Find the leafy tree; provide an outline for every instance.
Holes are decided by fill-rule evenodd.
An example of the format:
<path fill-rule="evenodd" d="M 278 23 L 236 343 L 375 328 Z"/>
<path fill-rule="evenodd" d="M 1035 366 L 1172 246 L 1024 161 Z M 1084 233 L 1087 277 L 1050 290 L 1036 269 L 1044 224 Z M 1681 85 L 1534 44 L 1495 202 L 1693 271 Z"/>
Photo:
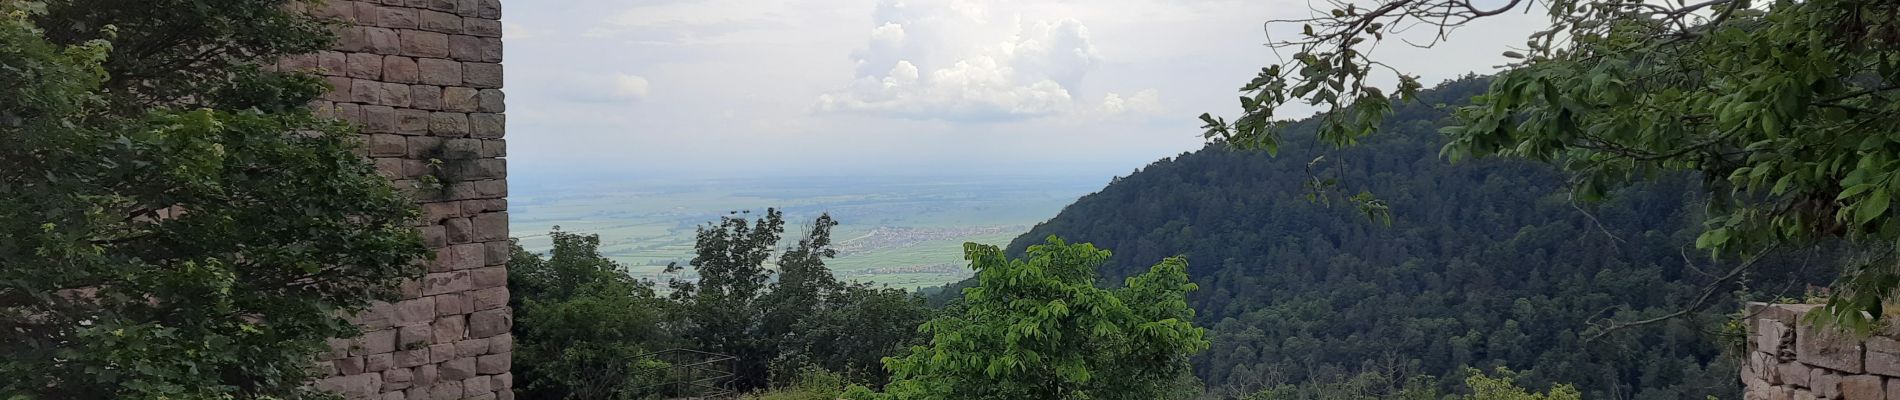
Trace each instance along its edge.
<path fill-rule="evenodd" d="M 668 364 L 647 355 L 671 346 L 672 340 L 664 328 L 667 303 L 655 294 L 652 283 L 631 278 L 619 264 L 598 254 L 599 236 L 556 231 L 549 233 L 554 246 L 545 259 L 514 244 L 509 274 L 510 301 L 518 321 L 514 328 L 517 394 L 526 399 L 638 399 L 656 393 L 654 385 L 662 382 Z"/>
<path fill-rule="evenodd" d="M 1752 259 L 1777 248 L 1807 248 L 1838 237 L 1872 248 L 1870 256 L 1852 260 L 1828 303 L 1827 311 L 1848 326 L 1867 327 L 1865 315 L 1882 316 L 1882 303 L 1900 283 L 1900 273 L 1890 266 L 1900 237 L 1900 212 L 1889 207 L 1900 187 L 1900 143 L 1890 132 L 1900 113 L 1900 3 L 1882 0 L 1718 0 L 1668 3 L 1616 0 L 1512 1 L 1491 9 L 1463 0 L 1381 0 L 1365 9 L 1339 0 L 1327 16 L 1279 23 L 1303 26 L 1298 38 L 1273 42 L 1272 47 L 1296 50 L 1289 64 L 1269 66 L 1243 88 L 1243 115 L 1232 123 L 1203 114 L 1208 136 L 1247 148 L 1275 148 L 1288 124 L 1273 120 L 1279 107 L 1302 100 L 1328 109 L 1316 131 L 1318 136 L 1343 145 L 1373 133 L 1392 110 L 1392 99 L 1369 77 L 1387 71 L 1398 78 L 1393 90 L 1399 99 L 1408 99 L 1420 88 L 1415 79 L 1374 60 L 1370 53 L 1387 35 L 1420 23 L 1447 28 L 1506 13 L 1541 12 L 1549 16 L 1549 27 L 1527 37 L 1526 48 L 1504 54 L 1519 59 L 1494 79 L 1486 93 L 1458 111 L 1455 125 L 1444 129 L 1450 140 L 1443 151 L 1454 160 L 1500 154 L 1556 163 L 1574 175 L 1576 192 L 1589 199 L 1628 181 L 1688 170 L 1706 178 L 1708 218 L 1696 245 L 1711 252 Z M 1731 283 L 1756 264 L 1748 261 L 1718 275 Z"/>
<path fill-rule="evenodd" d="M 684 323 L 682 335 L 701 350 L 729 355 L 737 358 L 735 386 L 743 390 L 765 387 L 769 381 L 768 362 L 775 355 L 774 340 L 761 334 L 763 312 L 758 299 L 766 288 L 771 272 L 766 265 L 783 231 L 782 212 L 769 208 L 764 216 L 752 221 L 739 211 L 723 217 L 718 223 L 700 227 L 696 235 L 696 255 L 690 262 L 698 277 L 696 282 L 677 280 L 668 283 L 672 290 L 671 298 L 679 303 L 675 319 Z M 668 272 L 677 272 L 681 267 L 674 265 L 668 267 Z"/>
<path fill-rule="evenodd" d="M 1508 369 L 1500 368 L 1496 371 L 1497 376 L 1488 376 L 1480 371 L 1474 370 L 1467 371 L 1469 376 L 1465 381 L 1468 388 L 1472 391 L 1471 400 L 1578 400 L 1582 398 L 1580 392 L 1569 385 L 1557 385 L 1546 393 L 1533 393 L 1517 386 L 1514 382 L 1516 373 Z"/>
<path fill-rule="evenodd" d="M 1172 394 L 1188 371 L 1187 357 L 1208 347 L 1203 329 L 1192 326 L 1193 313 L 1184 297 L 1197 286 L 1188 281 L 1184 259 L 1170 258 L 1152 267 L 1149 272 L 1128 278 L 1125 287 L 1113 290 L 1095 287 L 1096 269 L 1111 253 L 1088 244 L 1070 244 L 1052 236 L 1043 244 L 1029 247 L 1027 259 L 1009 259 L 997 247 L 966 243 L 965 250 L 980 285 L 965 290 L 963 313 L 934 319 L 919 328 L 932 336 L 929 345 L 913 347 L 909 355 L 886 361 L 895 378 L 886 391 L 897 398 L 947 399 L 1156 399 Z"/>
<path fill-rule="evenodd" d="M 306 105 L 326 89 L 319 78 L 269 71 L 256 63 L 327 48 L 327 28 L 290 10 L 298 1 L 53 0 L 0 2 L 0 144 L 0 254 L 0 376 L 0 397 L 78 399 L 121 398 L 250 398 L 299 396 L 326 338 L 351 336 L 356 328 L 343 317 L 378 300 L 395 300 L 399 280 L 419 272 L 414 261 L 427 253 L 413 227 L 415 207 L 358 155 L 349 130 L 315 119 Z"/>
<path fill-rule="evenodd" d="M 810 375 L 807 371 L 833 371 L 844 379 L 877 387 L 889 380 L 881 359 L 901 353 L 919 340 L 916 327 L 930 315 L 919 297 L 900 289 L 881 288 L 865 283 L 838 282 L 824 263 L 824 259 L 834 257 L 836 252 L 830 246 L 830 232 L 838 223 L 828 215 L 821 215 L 797 245 L 782 253 L 777 263 L 780 271 L 770 289 L 759 302 L 764 308 L 763 335 L 776 341 L 777 356 L 773 359 L 773 381 L 794 377 L 802 379 Z"/>

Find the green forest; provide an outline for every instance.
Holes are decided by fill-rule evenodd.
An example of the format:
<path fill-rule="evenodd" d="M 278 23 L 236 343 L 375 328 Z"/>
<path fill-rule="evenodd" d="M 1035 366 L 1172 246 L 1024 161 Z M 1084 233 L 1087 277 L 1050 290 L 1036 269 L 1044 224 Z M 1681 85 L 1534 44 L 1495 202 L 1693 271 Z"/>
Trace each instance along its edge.
<path fill-rule="evenodd" d="M 1465 368 L 1515 368 L 1532 388 L 1570 382 L 1590 398 L 1737 398 L 1736 359 L 1723 356 L 1723 331 L 1738 295 L 1774 297 L 1829 283 L 1828 262 L 1790 253 L 1766 264 L 1742 290 L 1724 290 L 1714 307 L 1668 322 L 1600 335 L 1604 319 L 1631 320 L 1657 316 L 1687 307 L 1724 266 L 1693 246 L 1702 226 L 1704 197 L 1698 177 L 1679 174 L 1618 190 L 1602 203 L 1572 199 L 1565 175 L 1548 166 L 1511 159 L 1486 159 L 1452 165 L 1438 158 L 1444 139 L 1437 132 L 1451 118 L 1439 104 L 1458 104 L 1484 89 L 1489 80 L 1469 77 L 1420 94 L 1421 102 L 1398 107 L 1378 135 L 1352 148 L 1337 151 L 1309 139 L 1314 120 L 1297 123 L 1277 156 L 1232 150 L 1222 144 L 1154 163 L 1083 198 L 1012 243 L 1014 252 L 1051 234 L 1119 250 L 1102 271 L 1111 280 L 1166 257 L 1183 256 L 1190 262 L 1189 274 L 1203 289 L 1189 296 L 1199 325 L 1209 327 L 1212 350 L 1194 359 L 1195 373 L 1213 390 L 1237 393 L 1310 382 L 1344 382 L 1364 373 L 1377 374 L 1395 390 L 1419 375 L 1443 386 L 1462 381 Z M 1316 175 L 1377 194 L 1392 204 L 1390 226 L 1369 220 L 1350 206 L 1309 201 L 1301 183 Z"/>

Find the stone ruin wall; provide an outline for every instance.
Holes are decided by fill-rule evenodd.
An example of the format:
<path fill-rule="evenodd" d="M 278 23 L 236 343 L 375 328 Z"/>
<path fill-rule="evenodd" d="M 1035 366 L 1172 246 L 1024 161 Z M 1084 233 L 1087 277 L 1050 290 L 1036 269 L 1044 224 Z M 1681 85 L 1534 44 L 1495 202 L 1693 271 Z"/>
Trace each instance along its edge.
<path fill-rule="evenodd" d="M 309 14 L 339 23 L 339 40 L 333 50 L 279 61 L 276 68 L 311 71 L 324 76 L 335 89 L 313 105 L 318 115 L 350 122 L 361 131 L 367 153 L 379 171 L 413 194 L 425 214 L 418 225 L 425 241 L 436 254 L 423 279 L 403 285 L 404 301 L 378 305 L 355 319 L 366 334 L 354 339 L 334 339 L 317 366 L 325 376 L 313 386 L 354 399 L 512 399 L 512 322 L 505 264 L 510 256 L 507 205 L 506 157 L 500 0 L 331 0 L 308 6 Z"/>
<path fill-rule="evenodd" d="M 1817 327 L 1802 317 L 1819 306 L 1752 303 L 1747 308 L 1749 318 L 1743 321 L 1747 328 L 1745 359 L 1741 373 L 1745 399 L 1809 399 L 1900 400 L 1900 339 L 1900 333 L 1892 329 L 1879 329 L 1866 337 L 1829 327 Z"/>

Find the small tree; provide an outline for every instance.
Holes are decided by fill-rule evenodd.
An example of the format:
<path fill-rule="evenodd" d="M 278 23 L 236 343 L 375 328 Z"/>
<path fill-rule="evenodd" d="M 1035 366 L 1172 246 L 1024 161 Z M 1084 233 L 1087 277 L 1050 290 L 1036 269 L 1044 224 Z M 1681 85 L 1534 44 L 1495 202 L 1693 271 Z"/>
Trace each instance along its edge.
<path fill-rule="evenodd" d="M 1174 392 L 1188 370 L 1188 356 L 1208 348 L 1203 329 L 1192 326 L 1193 310 L 1187 306 L 1185 295 L 1197 287 L 1187 279 L 1185 260 L 1170 257 L 1146 273 L 1128 278 L 1124 288 L 1112 290 L 1095 287 L 1096 269 L 1110 254 L 1085 243 L 1072 245 L 1052 236 L 1046 243 L 1029 247 L 1027 259 L 1011 260 L 993 245 L 965 244 L 966 255 L 977 272 L 978 287 L 965 289 L 963 313 L 932 320 L 919 328 L 932 336 L 928 345 L 913 347 L 909 355 L 886 360 L 895 377 L 886 392 L 901 399 L 1157 399 Z"/>
<path fill-rule="evenodd" d="M 289 10 L 295 1 L 109 0 L 0 1 L 0 332 L 0 394 L 7 398 L 246 398 L 298 396 L 325 338 L 353 336 L 356 328 L 343 317 L 378 300 L 396 300 L 399 280 L 420 272 L 415 261 L 427 253 L 414 229 L 415 207 L 360 157 L 348 129 L 314 119 L 306 105 L 326 89 L 319 79 L 302 74 L 270 72 L 256 63 L 327 48 L 326 27 Z"/>
<path fill-rule="evenodd" d="M 550 233 L 554 247 L 545 258 L 514 245 L 509 274 L 510 300 L 519 322 L 514 326 L 515 350 L 514 373 L 523 399 L 638 399 L 650 394 L 666 375 L 666 363 L 644 356 L 671 345 L 671 340 L 663 326 L 668 303 L 656 296 L 651 283 L 627 276 L 621 265 L 600 255 L 598 236 L 569 233 L 557 230 Z"/>
<path fill-rule="evenodd" d="M 668 283 L 672 290 L 671 298 L 678 303 L 675 320 L 683 323 L 682 337 L 696 345 L 698 350 L 726 354 L 737 358 L 735 385 L 743 390 L 765 387 L 769 381 L 768 362 L 775 354 L 774 339 L 760 335 L 764 312 L 757 300 L 766 288 L 772 272 L 766 266 L 783 231 L 782 212 L 769 208 L 764 216 L 754 221 L 737 212 L 724 217 L 716 224 L 701 227 L 697 232 L 696 255 L 690 263 L 699 277 L 697 281 L 674 280 Z M 681 266 L 668 266 L 669 273 L 679 271 Z"/>

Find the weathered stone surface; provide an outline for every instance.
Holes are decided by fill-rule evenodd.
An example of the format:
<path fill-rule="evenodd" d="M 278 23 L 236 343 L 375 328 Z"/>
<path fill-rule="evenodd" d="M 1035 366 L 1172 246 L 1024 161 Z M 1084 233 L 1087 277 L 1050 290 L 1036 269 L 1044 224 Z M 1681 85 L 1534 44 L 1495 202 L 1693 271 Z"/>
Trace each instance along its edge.
<path fill-rule="evenodd" d="M 453 160 L 457 160 L 476 159 L 481 158 L 481 141 L 477 139 L 459 138 L 445 140 L 442 155 L 442 159 Z"/>
<path fill-rule="evenodd" d="M 399 55 L 404 53 L 404 43 L 398 31 L 393 29 L 376 27 L 362 28 L 367 39 L 367 48 L 359 51 L 364 51 L 382 55 Z"/>
<path fill-rule="evenodd" d="M 489 353 L 489 339 L 466 339 L 455 343 L 457 357 L 478 357 Z"/>
<path fill-rule="evenodd" d="M 487 113 L 473 113 L 469 115 L 471 125 L 472 137 L 483 139 L 498 139 L 505 136 L 506 124 L 506 120 L 505 115 L 501 114 Z"/>
<path fill-rule="evenodd" d="M 469 317 L 469 336 L 473 338 L 486 338 L 510 332 L 512 325 L 512 315 L 511 310 L 504 308 L 473 312 Z"/>
<path fill-rule="evenodd" d="M 1819 368 L 1811 370 L 1810 379 L 1810 385 L 1809 389 L 1817 396 L 1827 398 L 1834 398 L 1839 395 L 1842 376 L 1832 371 Z"/>
<path fill-rule="evenodd" d="M 398 133 L 404 135 L 424 135 L 428 133 L 429 115 L 428 111 L 417 109 L 410 109 L 406 108 L 397 110 L 397 119 Z M 412 97 L 412 105 L 414 100 Z"/>
<path fill-rule="evenodd" d="M 395 350 L 396 335 L 396 331 L 391 329 L 366 332 L 355 341 L 352 346 L 351 355 L 357 355 L 388 353 Z"/>
<path fill-rule="evenodd" d="M 421 11 L 421 18 L 420 29 L 435 32 L 449 34 L 458 34 L 463 31 L 462 18 L 454 14 L 432 10 Z"/>
<path fill-rule="evenodd" d="M 450 56 L 448 36 L 444 33 L 405 29 L 400 31 L 401 45 L 401 55 L 416 57 L 439 58 L 446 58 Z"/>
<path fill-rule="evenodd" d="M 481 374 L 497 374 L 509 372 L 511 365 L 512 353 L 497 353 L 481 356 L 477 360 L 477 372 Z"/>
<path fill-rule="evenodd" d="M 378 353 L 364 356 L 364 372 L 380 372 L 389 369 L 393 364 L 393 355 L 390 353 Z"/>
<path fill-rule="evenodd" d="M 417 28 L 420 21 L 418 13 L 416 9 L 401 7 L 382 7 L 382 15 L 378 25 L 384 27 L 390 28 L 411 29 Z"/>
<path fill-rule="evenodd" d="M 373 134 L 369 136 L 369 154 L 372 156 L 400 156 L 406 154 L 407 150 L 407 141 L 402 136 L 387 134 Z"/>
<path fill-rule="evenodd" d="M 511 372 L 505 372 L 492 376 L 491 388 L 492 387 L 498 390 L 503 390 L 512 388 L 512 376 Z"/>
<path fill-rule="evenodd" d="M 394 133 L 398 132 L 397 125 L 397 115 L 394 108 L 386 105 L 367 105 L 362 107 L 363 117 L 362 127 L 365 132 L 370 133 Z"/>
<path fill-rule="evenodd" d="M 504 76 L 502 64 L 494 63 L 469 62 L 464 64 L 464 82 L 471 87 L 487 89 L 503 88 Z"/>
<path fill-rule="evenodd" d="M 380 393 L 381 387 L 381 374 L 361 373 L 357 374 L 331 377 L 320 380 L 313 386 L 317 389 L 326 392 L 337 393 L 347 399 L 368 399 Z"/>
<path fill-rule="evenodd" d="M 418 298 L 398 302 L 393 320 L 398 326 L 406 326 L 432 323 L 436 318 L 434 299 L 430 298 Z"/>
<path fill-rule="evenodd" d="M 494 139 L 492 140 L 483 140 L 483 147 L 480 156 L 490 158 L 506 157 L 506 140 Z M 481 137 L 478 133 L 477 137 Z"/>
<path fill-rule="evenodd" d="M 464 396 L 471 398 L 479 396 L 491 394 L 493 390 L 491 388 L 492 379 L 486 376 L 476 376 L 463 380 Z"/>
<path fill-rule="evenodd" d="M 477 215 L 470 220 L 474 226 L 475 240 L 481 242 L 505 240 L 509 238 L 508 233 L 508 214 L 504 212 L 491 212 Z"/>
<path fill-rule="evenodd" d="M 332 361 L 339 374 L 346 375 L 350 375 L 359 374 L 364 372 L 364 361 L 362 356 L 352 356 Z"/>
<path fill-rule="evenodd" d="M 501 90 L 493 89 L 481 89 L 478 95 L 477 111 L 487 113 L 500 113 L 506 111 L 505 100 L 505 94 Z"/>
<path fill-rule="evenodd" d="M 503 334 L 495 336 L 491 338 L 490 349 L 491 354 L 507 353 L 512 352 L 513 341 L 511 333 L 503 333 Z"/>
<path fill-rule="evenodd" d="M 469 243 L 474 241 L 474 232 L 472 222 L 467 218 L 450 218 L 443 221 L 442 225 L 445 229 L 447 234 L 447 238 L 450 243 Z"/>
<path fill-rule="evenodd" d="M 478 108 L 478 101 L 479 89 L 463 87 L 445 87 L 443 90 L 443 110 L 454 112 L 475 112 Z"/>
<path fill-rule="evenodd" d="M 381 104 L 394 107 L 408 107 L 410 104 L 410 90 L 409 85 L 397 83 L 383 83 L 379 85 L 378 98 L 378 103 Z M 400 121 L 398 118 L 398 131 L 400 128 Z"/>
<path fill-rule="evenodd" d="M 394 390 L 401 390 L 410 387 L 414 379 L 414 373 L 412 368 L 393 368 L 383 371 L 383 379 L 384 385 L 383 390 L 387 391 Z"/>
<path fill-rule="evenodd" d="M 446 361 L 439 364 L 440 372 L 440 379 L 444 381 L 457 381 L 476 376 L 477 372 L 476 367 L 476 358 L 466 357 Z"/>
<path fill-rule="evenodd" d="M 1900 342 L 1892 338 L 1880 336 L 1871 336 L 1865 342 L 1865 356 L 1864 369 L 1869 373 L 1893 377 L 1900 377 Z"/>
<path fill-rule="evenodd" d="M 436 112 L 431 115 L 430 134 L 437 136 L 458 137 L 469 134 L 471 128 L 467 114 L 451 112 Z"/>
<path fill-rule="evenodd" d="M 406 156 L 410 158 L 421 159 L 437 158 L 442 142 L 441 138 L 426 136 L 407 136 L 409 153 Z"/>
<path fill-rule="evenodd" d="M 463 22 L 464 33 L 470 35 L 484 37 L 502 37 L 502 26 L 500 21 L 475 18 L 465 18 Z"/>
<path fill-rule="evenodd" d="M 448 381 L 441 382 L 431 388 L 429 392 L 430 399 L 437 400 L 454 400 L 463 398 L 463 393 L 460 381 Z"/>
<path fill-rule="evenodd" d="M 438 307 L 438 312 L 445 315 L 464 314 L 474 311 L 471 306 L 471 301 L 470 296 L 466 293 L 452 293 L 435 296 Z"/>
<path fill-rule="evenodd" d="M 416 60 L 409 57 L 391 55 L 383 57 L 382 64 L 383 81 L 395 83 L 413 84 L 419 82 L 420 74 Z"/>
<path fill-rule="evenodd" d="M 429 350 L 432 358 L 438 362 L 457 358 L 457 350 L 453 343 L 441 343 L 430 346 Z"/>
<path fill-rule="evenodd" d="M 471 62 L 485 62 L 484 55 L 485 38 L 466 35 L 450 35 L 451 58 L 458 61 Z M 458 31 L 459 33 L 459 18 L 458 21 Z"/>
<path fill-rule="evenodd" d="M 419 58 L 417 62 L 421 75 L 421 83 L 439 86 L 458 86 L 463 84 L 463 69 L 460 62 L 439 58 Z"/>
<path fill-rule="evenodd" d="M 425 348 L 420 348 L 403 350 L 394 353 L 394 360 L 395 366 L 404 368 L 417 367 L 431 364 L 432 360 L 429 349 Z"/>
<path fill-rule="evenodd" d="M 472 299 L 472 311 L 487 310 L 506 306 L 510 295 L 508 288 L 505 284 L 501 286 L 471 291 L 469 295 Z"/>
<path fill-rule="evenodd" d="M 398 346 L 401 349 L 413 349 L 433 344 L 434 342 L 434 333 L 432 325 L 427 324 L 406 326 L 398 329 L 399 333 Z"/>
<path fill-rule="evenodd" d="M 1863 372 L 1863 345 L 1850 334 L 1836 328 L 1816 327 L 1809 325 L 1801 325 L 1796 334 L 1796 345 L 1797 359 L 1801 362 L 1850 374 L 1857 374 Z"/>
<path fill-rule="evenodd" d="M 350 98 L 344 101 L 348 101 L 365 104 L 377 104 L 381 83 L 373 80 L 361 79 L 352 79 L 350 83 Z"/>
<path fill-rule="evenodd" d="M 1779 363 L 1776 367 L 1785 384 L 1803 388 L 1810 387 L 1809 381 L 1811 374 L 1811 368 L 1804 364 L 1796 362 Z"/>
<path fill-rule="evenodd" d="M 452 344 L 465 338 L 468 332 L 466 324 L 466 318 L 462 315 L 454 315 L 438 319 L 433 326 L 434 332 L 434 343 L 441 344 Z"/>
<path fill-rule="evenodd" d="M 486 264 L 485 255 L 485 247 L 479 243 L 466 243 L 449 246 L 447 260 L 437 260 L 443 263 L 449 271 L 464 270 L 482 267 Z"/>
<path fill-rule="evenodd" d="M 486 267 L 475 269 L 469 271 L 474 289 L 505 288 L 507 283 L 507 272 L 505 267 L 498 266 L 494 267 Z"/>
<path fill-rule="evenodd" d="M 441 294 L 468 291 L 473 287 L 466 271 L 454 271 L 456 272 L 433 273 L 427 274 L 423 280 L 423 295 L 432 296 Z"/>
<path fill-rule="evenodd" d="M 1778 354 L 1783 339 L 1788 333 L 1788 326 L 1772 319 L 1760 319 L 1756 321 L 1757 326 L 1754 336 L 1755 340 L 1753 344 L 1755 351 L 1772 355 Z"/>
<path fill-rule="evenodd" d="M 1853 375 L 1841 378 L 1840 386 L 1840 398 L 1846 400 L 1884 400 L 1886 395 L 1882 377 L 1871 375 Z"/>

